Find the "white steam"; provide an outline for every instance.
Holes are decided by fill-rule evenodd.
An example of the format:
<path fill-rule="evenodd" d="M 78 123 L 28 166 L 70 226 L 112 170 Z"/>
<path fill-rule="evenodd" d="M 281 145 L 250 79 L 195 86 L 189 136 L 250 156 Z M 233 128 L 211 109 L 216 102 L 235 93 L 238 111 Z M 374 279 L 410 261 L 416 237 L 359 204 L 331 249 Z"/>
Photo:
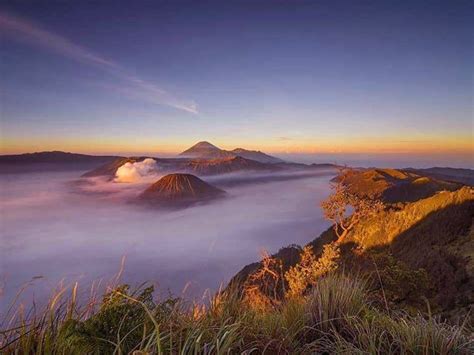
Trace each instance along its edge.
<path fill-rule="evenodd" d="M 115 182 L 126 183 L 136 182 L 140 180 L 144 177 L 157 174 L 158 170 L 157 164 L 155 160 L 150 158 L 147 158 L 140 162 L 136 162 L 132 163 L 128 162 L 121 166 L 117 169 L 115 178 L 114 180 Z"/>

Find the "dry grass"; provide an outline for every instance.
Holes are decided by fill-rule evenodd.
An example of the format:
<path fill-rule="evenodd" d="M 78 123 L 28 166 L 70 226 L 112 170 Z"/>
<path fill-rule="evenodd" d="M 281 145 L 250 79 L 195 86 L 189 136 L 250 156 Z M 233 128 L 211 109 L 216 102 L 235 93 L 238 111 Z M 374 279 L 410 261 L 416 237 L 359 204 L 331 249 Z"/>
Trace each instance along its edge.
<path fill-rule="evenodd" d="M 340 273 L 327 275 L 306 295 L 285 299 L 279 304 L 267 310 L 255 308 L 245 302 L 240 292 L 232 288 L 219 292 L 211 298 L 206 306 L 191 305 L 182 300 L 171 298 L 159 301 L 152 298 L 152 288 L 142 287 L 132 292 L 125 286 L 119 286 L 104 295 L 99 303 L 87 302 L 81 306 L 77 301 L 78 285 L 56 292 L 44 310 L 33 310 L 26 314 L 17 308 L 10 320 L 2 326 L 0 346 L 2 353 L 31 354 L 164 354 L 218 354 L 239 353 L 300 354 L 325 351 L 331 353 L 411 353 L 428 354 L 469 353 L 472 349 L 472 343 L 463 327 L 448 326 L 431 318 L 411 317 L 405 315 L 391 316 L 372 307 L 367 301 L 365 282 L 358 278 L 350 278 Z"/>

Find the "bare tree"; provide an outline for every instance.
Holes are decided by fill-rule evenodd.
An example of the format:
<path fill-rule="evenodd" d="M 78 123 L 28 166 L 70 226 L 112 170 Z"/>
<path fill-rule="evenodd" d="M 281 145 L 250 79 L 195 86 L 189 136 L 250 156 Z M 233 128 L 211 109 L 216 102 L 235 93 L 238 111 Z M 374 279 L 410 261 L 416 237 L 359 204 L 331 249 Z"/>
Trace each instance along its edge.
<path fill-rule="evenodd" d="M 362 196 L 354 192 L 351 188 L 351 183 L 350 178 L 355 174 L 353 170 L 348 168 L 343 168 L 340 173 L 335 182 L 331 184 L 332 193 L 328 198 L 321 203 L 325 218 L 334 223 L 334 230 L 338 238 L 336 242 L 340 243 L 347 235 L 360 221 L 373 215 L 382 210 L 384 206 L 380 200 L 366 196 Z"/>

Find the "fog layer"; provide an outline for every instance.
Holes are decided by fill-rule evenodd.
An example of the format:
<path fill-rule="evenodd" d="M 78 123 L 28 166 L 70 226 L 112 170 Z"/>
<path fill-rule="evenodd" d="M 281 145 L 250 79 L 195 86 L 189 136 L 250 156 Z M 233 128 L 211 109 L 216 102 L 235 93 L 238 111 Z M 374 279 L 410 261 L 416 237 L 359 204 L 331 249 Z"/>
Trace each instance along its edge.
<path fill-rule="evenodd" d="M 153 210 L 128 202 L 148 185 L 149 181 L 133 184 L 120 183 L 98 179 L 78 180 L 79 173 L 43 173 L 1 176 L 1 274 L 4 285 L 3 306 L 8 303 L 21 285 L 39 276 L 24 297 L 31 297 L 33 291 L 39 299 L 62 279 L 66 284 L 78 280 L 84 286 L 97 279 L 108 279 L 118 271 L 122 257 L 126 256 L 125 271 L 121 280 L 133 284 L 149 281 L 155 282 L 161 290 L 179 294 L 188 283 L 187 292 L 192 296 L 200 295 L 207 289 L 214 290 L 224 283 L 245 265 L 258 259 L 262 248 L 274 253 L 281 247 L 294 243 L 303 244 L 313 239 L 329 225 L 322 217 L 319 207 L 319 201 L 328 194 L 328 184 L 333 172 L 324 171 L 314 176 L 301 176 L 297 179 L 259 183 L 258 179 L 246 184 L 225 184 L 228 197 L 213 203 L 171 212 Z M 219 179 L 215 178 L 207 181 L 219 184 Z"/>

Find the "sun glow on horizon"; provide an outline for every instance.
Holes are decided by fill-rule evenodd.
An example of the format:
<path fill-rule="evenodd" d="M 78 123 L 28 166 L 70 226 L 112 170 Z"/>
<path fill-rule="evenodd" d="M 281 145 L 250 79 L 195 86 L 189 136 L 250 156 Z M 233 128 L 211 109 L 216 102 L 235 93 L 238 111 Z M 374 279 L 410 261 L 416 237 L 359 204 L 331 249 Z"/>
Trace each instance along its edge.
<path fill-rule="evenodd" d="M 170 155 L 178 154 L 201 140 L 206 140 L 222 149 L 231 150 L 237 148 L 243 148 L 253 150 L 260 150 L 270 154 L 410 154 L 449 154 L 470 155 L 474 158 L 474 143 L 471 135 L 451 137 L 397 137 L 321 138 L 320 137 L 282 140 L 281 138 L 241 139 L 235 138 L 223 140 L 222 138 L 212 139 L 162 139 L 158 138 L 134 139 L 114 138 L 104 139 L 84 138 L 68 139 L 42 139 L 35 137 L 20 139 L 4 139 L 0 149 L 2 154 L 18 154 L 54 150 L 88 154 L 148 154 L 152 153 Z"/>

